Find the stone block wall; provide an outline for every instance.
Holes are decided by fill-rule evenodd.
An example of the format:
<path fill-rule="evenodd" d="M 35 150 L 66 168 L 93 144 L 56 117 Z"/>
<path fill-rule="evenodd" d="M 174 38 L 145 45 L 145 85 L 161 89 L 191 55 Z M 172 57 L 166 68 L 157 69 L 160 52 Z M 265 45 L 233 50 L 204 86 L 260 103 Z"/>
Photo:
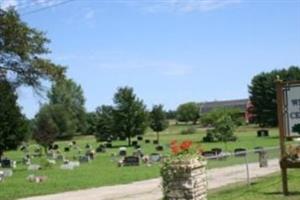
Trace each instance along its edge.
<path fill-rule="evenodd" d="M 166 166 L 165 166 L 163 174 L 163 185 L 164 199 L 167 200 L 207 200 L 207 188 L 206 165 L 206 161 L 202 161 L 197 159 L 193 159 L 191 160 L 187 160 L 183 161 L 181 160 L 173 161 Z"/>

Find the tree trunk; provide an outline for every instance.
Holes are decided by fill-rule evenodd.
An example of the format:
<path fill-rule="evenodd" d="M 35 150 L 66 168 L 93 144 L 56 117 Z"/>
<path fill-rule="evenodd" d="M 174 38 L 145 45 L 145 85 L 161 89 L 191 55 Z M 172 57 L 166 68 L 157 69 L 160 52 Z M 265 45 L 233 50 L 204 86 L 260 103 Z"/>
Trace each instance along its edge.
<path fill-rule="evenodd" d="M 160 144 L 159 139 L 159 132 L 156 132 L 158 144 Z"/>
<path fill-rule="evenodd" d="M 128 136 L 128 145 L 130 148 L 131 144 L 131 136 Z"/>
<path fill-rule="evenodd" d="M 1 160 L 4 152 L 1 148 L 0 151 L 0 160 Z"/>

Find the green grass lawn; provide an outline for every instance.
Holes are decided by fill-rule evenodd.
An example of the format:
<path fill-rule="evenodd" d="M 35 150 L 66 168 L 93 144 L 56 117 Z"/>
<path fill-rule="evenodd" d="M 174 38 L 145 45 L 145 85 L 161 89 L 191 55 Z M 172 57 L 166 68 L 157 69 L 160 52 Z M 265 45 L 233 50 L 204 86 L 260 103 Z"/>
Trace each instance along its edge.
<path fill-rule="evenodd" d="M 283 196 L 281 186 L 281 179 L 280 174 L 275 174 L 266 178 L 259 179 L 255 183 L 250 186 L 237 186 L 239 187 L 229 186 L 213 191 L 209 191 L 209 200 L 300 200 L 300 175 L 299 170 L 292 170 L 288 172 L 289 183 L 289 187 L 290 195 L 286 197 Z"/>
<path fill-rule="evenodd" d="M 115 148 L 110 149 L 106 154 L 97 154 L 96 159 L 89 164 L 83 164 L 78 168 L 72 171 L 68 171 L 59 169 L 59 164 L 50 169 L 44 169 L 35 173 L 28 171 L 26 167 L 21 164 L 19 164 L 12 177 L 8 178 L 2 183 L 0 183 L 0 200 L 7 200 L 30 196 L 55 193 L 86 188 L 125 183 L 159 177 L 159 164 L 150 166 L 142 165 L 138 167 L 117 167 L 117 163 L 111 159 L 111 153 L 118 153 L 118 147 L 127 145 L 127 141 L 112 142 Z M 269 147 L 274 146 L 278 146 L 279 140 L 277 136 L 279 131 L 272 129 L 268 138 L 256 138 L 256 129 L 252 127 L 241 127 L 236 133 L 239 139 L 235 142 L 229 142 L 226 146 L 222 143 L 203 144 L 200 142 L 205 133 L 203 129 L 198 128 L 196 134 L 184 135 L 180 135 L 179 131 L 188 127 L 184 125 L 177 126 L 173 125 L 167 130 L 161 134 L 161 144 L 166 145 L 175 139 L 179 141 L 189 139 L 195 143 L 199 144 L 206 150 L 216 147 L 220 147 L 229 151 L 241 147 L 251 149 L 257 146 Z M 75 138 L 78 145 L 84 150 L 85 144 L 91 144 L 95 149 L 98 145 L 93 136 L 83 136 Z M 47 181 L 41 184 L 29 183 L 25 178 L 30 174 L 43 175 L 48 177 Z M 209 161 L 209 168 L 218 167 L 239 163 L 244 163 L 243 159 L 238 160 L 220 161 Z M 13 151 L 5 153 L 8 157 L 18 161 L 22 161 L 23 153 L 19 151 Z M 147 154 L 155 152 L 155 145 L 142 143 L 142 148 L 145 154 Z M 156 135 L 149 130 L 143 139 L 155 140 Z M 62 150 L 69 142 L 69 141 L 57 142 Z M 67 158 L 72 159 L 74 153 L 71 152 L 66 154 Z M 167 154 L 170 152 L 166 149 L 163 154 Z M 39 160 L 35 160 L 34 163 L 39 163 Z M 127 149 L 132 152 L 132 148 Z M 257 160 L 256 156 L 253 161 Z"/>

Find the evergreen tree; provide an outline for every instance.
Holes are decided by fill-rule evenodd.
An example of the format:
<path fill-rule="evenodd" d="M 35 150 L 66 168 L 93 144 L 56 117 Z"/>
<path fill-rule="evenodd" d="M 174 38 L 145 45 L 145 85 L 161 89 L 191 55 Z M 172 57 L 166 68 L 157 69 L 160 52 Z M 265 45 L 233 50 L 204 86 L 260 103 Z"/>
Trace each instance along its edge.
<path fill-rule="evenodd" d="M 26 139 L 29 133 L 29 128 L 25 116 L 21 114 L 20 108 L 17 104 L 17 96 L 14 89 L 9 82 L 2 77 L 0 80 L 0 160 L 5 150 L 9 150 L 16 149 L 19 144 Z"/>
<path fill-rule="evenodd" d="M 98 141 L 106 141 L 106 140 L 111 138 L 115 134 L 114 131 L 114 118 L 113 113 L 114 115 L 114 110 L 112 106 L 106 106 L 104 105 L 96 109 L 96 128 L 95 135 Z"/>
<path fill-rule="evenodd" d="M 276 84 L 275 82 L 278 76 L 282 80 L 286 81 L 295 80 L 300 80 L 300 68 L 296 66 L 292 66 L 287 69 L 278 70 L 274 70 L 270 72 L 264 72 L 254 76 L 249 87 L 250 98 L 251 102 L 254 106 L 252 110 L 254 117 L 254 122 L 258 124 L 262 127 L 269 126 L 276 126 L 278 122 L 277 121 L 277 114 L 276 91 Z"/>

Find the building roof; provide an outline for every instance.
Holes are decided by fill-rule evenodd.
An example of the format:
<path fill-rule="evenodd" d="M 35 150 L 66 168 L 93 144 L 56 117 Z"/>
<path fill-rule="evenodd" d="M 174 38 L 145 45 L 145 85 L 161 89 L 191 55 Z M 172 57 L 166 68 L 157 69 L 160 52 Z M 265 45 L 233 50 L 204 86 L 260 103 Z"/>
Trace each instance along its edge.
<path fill-rule="evenodd" d="M 203 102 L 201 104 L 201 112 L 204 113 L 209 112 L 214 109 L 219 107 L 232 108 L 236 108 L 241 109 L 242 112 L 245 112 L 246 110 L 247 104 L 249 101 L 249 99 L 238 99 L 236 100 L 229 100 L 221 101 Z"/>

